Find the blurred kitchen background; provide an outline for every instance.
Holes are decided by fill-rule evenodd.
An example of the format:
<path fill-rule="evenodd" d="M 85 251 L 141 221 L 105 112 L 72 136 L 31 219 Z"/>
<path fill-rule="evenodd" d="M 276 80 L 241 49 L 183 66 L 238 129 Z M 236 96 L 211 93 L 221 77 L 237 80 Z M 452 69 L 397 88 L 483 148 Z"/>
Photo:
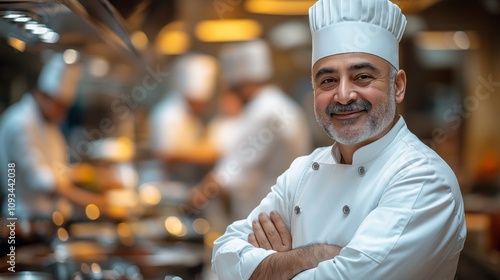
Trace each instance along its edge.
<path fill-rule="evenodd" d="M 217 190 L 204 195 L 212 199 L 202 205 L 186 207 L 185 203 L 217 163 L 217 153 L 208 160 L 190 161 L 180 155 L 163 154 L 154 148 L 155 127 L 152 123 L 154 109 L 168 96 L 175 82 L 174 67 L 176 61 L 188 54 L 204 54 L 219 58 L 224 44 L 263 38 L 270 47 L 274 69 L 271 81 L 285 91 L 303 110 L 310 128 L 304 137 L 311 139 L 310 152 L 314 147 L 332 144 L 314 121 L 310 77 L 311 42 L 306 11 L 315 1 L 281 0 L 66 0 L 44 1 L 24 0 L 12 1 L 0 0 L 0 114 L 37 85 L 37 77 L 45 62 L 54 52 L 63 54 L 65 63 L 85 66 L 75 100 L 60 127 L 67 143 L 67 166 L 63 171 L 77 188 L 105 196 L 109 204 L 106 212 L 94 203 L 84 206 L 61 202 L 49 218 L 18 219 L 16 226 L 16 275 L 7 271 L 9 258 L 7 217 L 2 216 L 0 270 L 25 279 L 215 279 L 210 270 L 211 243 L 220 235 L 231 220 L 231 196 Z M 466 206 L 468 235 L 457 273 L 458 279 L 500 279 L 500 80 L 500 0 L 394 0 L 407 15 L 408 25 L 401 43 L 401 67 L 408 73 L 408 87 L 405 101 L 399 108 L 410 129 L 443 157 L 458 175 Z M 201 124 L 208 129 L 212 120 L 223 114 L 231 116 L 241 114 L 241 100 L 232 100 L 227 87 L 218 73 L 211 97 L 203 105 L 203 112 L 197 115 Z M 8 193 L 2 190 L 2 202 Z"/>

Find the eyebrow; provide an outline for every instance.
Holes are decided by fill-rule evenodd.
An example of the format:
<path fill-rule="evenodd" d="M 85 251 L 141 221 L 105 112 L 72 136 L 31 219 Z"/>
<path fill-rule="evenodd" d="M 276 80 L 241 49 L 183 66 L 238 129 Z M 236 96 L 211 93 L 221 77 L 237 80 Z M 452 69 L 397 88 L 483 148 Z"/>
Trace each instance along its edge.
<path fill-rule="evenodd" d="M 367 62 L 363 63 L 361 63 L 352 65 L 347 69 L 350 71 L 360 70 L 363 69 L 367 69 L 378 73 L 382 71 L 376 67 L 372 64 Z"/>
<path fill-rule="evenodd" d="M 318 70 L 314 77 L 314 81 L 316 81 L 320 78 L 319 77 L 325 74 L 333 74 L 338 73 L 338 70 L 337 70 L 333 68 L 322 68 Z"/>
<path fill-rule="evenodd" d="M 368 62 L 362 62 L 364 63 L 360 63 L 349 66 L 348 71 L 355 71 L 365 69 L 376 72 L 376 73 L 380 73 L 381 71 L 380 69 L 376 67 L 372 64 Z M 316 82 L 322 75 L 329 74 L 334 74 L 338 73 L 338 70 L 333 68 L 325 67 L 327 68 L 322 68 L 318 70 L 314 77 L 314 81 Z"/>

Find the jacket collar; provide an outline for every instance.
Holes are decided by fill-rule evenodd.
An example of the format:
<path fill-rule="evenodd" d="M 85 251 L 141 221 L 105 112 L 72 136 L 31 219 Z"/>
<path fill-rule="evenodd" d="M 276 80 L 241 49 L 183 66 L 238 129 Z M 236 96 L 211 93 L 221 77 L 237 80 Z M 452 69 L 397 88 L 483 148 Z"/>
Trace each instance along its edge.
<path fill-rule="evenodd" d="M 409 131 L 405 122 L 402 116 L 399 116 L 399 118 L 395 125 L 392 127 L 390 131 L 380 138 L 373 142 L 360 148 L 354 152 L 353 159 L 353 165 L 358 165 L 372 160 L 385 150 L 391 146 L 391 143 L 396 142 L 405 136 Z M 318 161 L 323 163 L 330 164 L 340 164 L 340 151 L 337 143 L 333 143 L 331 150 L 330 149 L 331 153 L 325 153 Z"/>

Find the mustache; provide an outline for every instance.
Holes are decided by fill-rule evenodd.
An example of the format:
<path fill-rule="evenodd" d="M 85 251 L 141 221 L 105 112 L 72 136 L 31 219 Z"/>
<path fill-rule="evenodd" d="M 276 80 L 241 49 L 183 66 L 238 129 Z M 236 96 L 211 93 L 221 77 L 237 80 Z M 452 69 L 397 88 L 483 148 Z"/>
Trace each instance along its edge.
<path fill-rule="evenodd" d="M 372 106 L 372 105 L 369 101 L 365 100 L 358 100 L 345 105 L 338 103 L 338 102 L 330 104 L 327 106 L 326 111 L 327 115 L 331 116 L 335 114 L 343 113 L 347 113 L 357 111 L 367 111 L 371 110 Z"/>

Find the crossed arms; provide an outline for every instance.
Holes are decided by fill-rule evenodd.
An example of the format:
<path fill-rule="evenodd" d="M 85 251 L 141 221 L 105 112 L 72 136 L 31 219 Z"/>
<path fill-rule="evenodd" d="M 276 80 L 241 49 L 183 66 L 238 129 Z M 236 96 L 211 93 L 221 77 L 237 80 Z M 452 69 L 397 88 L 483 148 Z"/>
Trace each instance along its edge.
<path fill-rule="evenodd" d="M 277 253 L 267 256 L 257 267 L 250 278 L 250 280 L 261 279 L 290 279 L 299 273 L 305 270 L 316 267 L 321 262 L 333 258 L 340 253 L 341 248 L 335 245 L 323 244 L 315 244 L 292 249 L 292 237 L 286 225 L 277 211 L 271 211 L 270 216 L 264 213 L 260 213 L 257 219 L 252 222 L 253 233 L 249 233 L 248 242 L 258 248 L 277 251 Z"/>

